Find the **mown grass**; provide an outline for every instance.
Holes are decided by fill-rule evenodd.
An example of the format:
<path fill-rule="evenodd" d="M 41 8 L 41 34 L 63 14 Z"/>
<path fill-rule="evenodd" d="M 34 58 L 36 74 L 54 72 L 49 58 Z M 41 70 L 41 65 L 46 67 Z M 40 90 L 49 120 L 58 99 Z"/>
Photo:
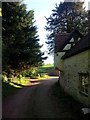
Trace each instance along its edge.
<path fill-rule="evenodd" d="M 42 76 L 37 79 L 42 80 L 43 80 L 47 78 L 50 78 L 50 76 L 46 75 L 44 75 Z"/>
<path fill-rule="evenodd" d="M 29 82 L 30 84 L 30 78 L 21 77 L 23 78 L 20 80 L 17 78 L 13 80 L 13 83 L 17 83 L 16 84 L 24 86 L 28 85 Z"/>
<path fill-rule="evenodd" d="M 7 82 L 9 81 L 3 82 L 2 83 L 2 99 L 6 98 L 8 95 L 12 95 L 18 91 L 20 89 L 26 86 L 30 83 L 30 80 L 24 79 L 21 80 L 21 81 L 17 79 L 15 79 L 11 82 Z"/>
<path fill-rule="evenodd" d="M 48 70 L 54 68 L 54 65 L 52 64 L 49 64 L 45 65 L 38 67 L 37 73 L 45 73 L 47 69 Z"/>

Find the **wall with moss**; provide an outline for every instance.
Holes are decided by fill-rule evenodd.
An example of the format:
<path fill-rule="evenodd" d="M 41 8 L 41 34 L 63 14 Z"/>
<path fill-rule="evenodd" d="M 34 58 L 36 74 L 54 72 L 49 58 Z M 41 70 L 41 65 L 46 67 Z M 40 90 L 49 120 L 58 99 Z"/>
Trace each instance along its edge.
<path fill-rule="evenodd" d="M 87 97 L 81 94 L 80 95 L 79 88 L 79 74 L 77 73 L 85 73 L 89 72 L 90 75 L 90 73 L 89 69 L 90 65 L 89 60 L 90 62 L 89 53 L 90 55 L 90 50 L 86 50 L 88 51 L 85 51 L 71 57 L 64 59 L 64 71 L 62 74 L 61 72 L 60 83 L 66 92 L 67 92 L 71 95 L 76 99 L 83 103 L 85 106 L 88 106 L 88 103 L 90 106 L 90 78 L 89 81 L 89 91 L 88 89 L 89 93 L 89 96 Z"/>

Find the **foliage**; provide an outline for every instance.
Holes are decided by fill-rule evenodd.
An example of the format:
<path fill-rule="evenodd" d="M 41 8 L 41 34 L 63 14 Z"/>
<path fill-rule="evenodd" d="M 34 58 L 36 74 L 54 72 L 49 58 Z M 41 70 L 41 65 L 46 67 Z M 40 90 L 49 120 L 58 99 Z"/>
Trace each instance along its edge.
<path fill-rule="evenodd" d="M 53 64 L 47 64 L 49 65 L 45 65 L 38 68 L 37 67 L 33 67 L 30 69 L 28 69 L 24 71 L 17 74 L 17 76 L 13 77 L 11 75 L 11 79 L 13 80 L 9 80 L 7 77 L 7 73 L 4 72 L 3 74 L 4 74 L 2 77 L 2 93 L 3 99 L 8 96 L 8 95 L 13 94 L 18 91 L 18 89 L 28 85 L 29 83 L 30 85 L 30 78 L 33 78 L 39 80 L 44 80 L 46 78 L 50 78 L 50 76 L 46 75 L 45 71 L 48 69 L 51 69 L 53 66 Z"/>
<path fill-rule="evenodd" d="M 24 71 L 23 74 L 25 77 L 30 77 L 31 71 L 28 69 Z"/>
<path fill-rule="evenodd" d="M 60 2 L 60 3 L 58 6 L 57 3 L 55 9 L 52 10 L 52 13 L 49 18 L 46 18 L 47 22 L 47 25 L 45 27 L 46 31 L 48 31 L 47 37 L 47 41 L 46 42 L 48 46 L 49 53 L 52 54 L 54 51 L 54 42 L 55 34 L 58 33 L 71 33 L 76 27 L 79 31 L 84 32 L 88 30 L 87 27 L 88 27 L 87 20 L 87 13 L 83 7 L 84 2 Z"/>
<path fill-rule="evenodd" d="M 26 70 L 20 73 L 23 75 L 23 76 L 33 78 L 38 78 L 43 77 L 44 78 L 46 71 L 47 70 L 48 70 L 54 67 L 53 64 L 49 64 L 45 65 L 37 67 L 31 67 L 31 68 Z"/>
<path fill-rule="evenodd" d="M 8 79 L 6 75 L 2 75 L 2 78 L 3 82 L 8 82 Z"/>
<path fill-rule="evenodd" d="M 34 12 L 35 11 L 31 10 L 27 12 L 26 9 L 26 5 L 19 2 L 4 2 L 6 3 L 2 3 L 2 51 L 3 55 L 2 53 L 3 60 L 2 58 L 3 71 L 5 71 L 9 74 L 12 72 L 9 70 L 14 70 L 12 74 L 17 74 L 17 73 L 22 71 L 26 69 L 26 68 L 30 68 L 33 66 L 37 66 L 40 64 L 42 64 L 43 60 L 46 57 L 41 57 L 45 54 L 40 51 L 41 45 L 39 45 L 39 37 L 37 34 L 37 27 L 33 24 L 35 23 L 34 16 Z"/>

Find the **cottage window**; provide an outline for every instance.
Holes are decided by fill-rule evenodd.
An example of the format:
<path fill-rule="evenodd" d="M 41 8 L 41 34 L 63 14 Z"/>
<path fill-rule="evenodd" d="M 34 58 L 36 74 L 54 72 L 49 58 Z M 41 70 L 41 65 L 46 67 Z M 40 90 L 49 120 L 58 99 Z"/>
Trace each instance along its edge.
<path fill-rule="evenodd" d="M 88 96 L 88 80 L 89 74 L 87 73 L 79 73 L 79 87 L 80 93 L 86 96 Z"/>

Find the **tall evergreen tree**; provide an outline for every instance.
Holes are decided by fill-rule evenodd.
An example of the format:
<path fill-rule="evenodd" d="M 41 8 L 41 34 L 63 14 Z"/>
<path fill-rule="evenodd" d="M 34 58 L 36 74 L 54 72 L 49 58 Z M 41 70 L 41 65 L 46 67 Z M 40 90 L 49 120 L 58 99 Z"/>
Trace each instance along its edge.
<path fill-rule="evenodd" d="M 20 69 L 20 70 L 24 69 L 28 66 L 36 66 L 41 63 L 42 63 L 44 58 L 43 57 L 42 58 L 43 54 L 40 50 L 41 47 L 43 47 L 39 45 L 39 39 L 37 33 L 37 28 L 38 27 L 34 26 L 35 21 L 34 20 L 34 11 L 32 10 L 28 12 L 26 10 L 26 5 L 18 2 L 12 2 L 14 3 L 7 2 L 2 4 L 2 33 L 3 51 L 3 69 L 7 68 L 8 67 L 14 70 Z"/>
<path fill-rule="evenodd" d="M 86 29 L 88 25 L 87 24 L 87 12 L 86 12 L 84 7 L 83 6 L 84 2 L 60 2 L 60 3 L 58 6 L 56 3 L 56 6 L 54 10 L 52 10 L 53 13 L 51 14 L 49 18 L 46 18 L 47 22 L 47 26 L 46 24 L 45 28 L 48 32 L 46 44 L 47 42 L 48 46 L 49 53 L 53 53 L 54 51 L 54 39 L 55 33 L 71 33 L 73 29 L 74 30 L 76 27 L 79 31 L 84 32 L 85 32 Z"/>

